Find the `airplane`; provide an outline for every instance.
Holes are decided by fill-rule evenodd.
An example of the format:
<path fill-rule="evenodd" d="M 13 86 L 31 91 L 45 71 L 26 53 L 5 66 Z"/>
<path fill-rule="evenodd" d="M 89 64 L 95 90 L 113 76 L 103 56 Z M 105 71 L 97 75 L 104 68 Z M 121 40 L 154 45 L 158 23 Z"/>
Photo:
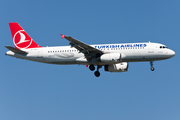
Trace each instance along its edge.
<path fill-rule="evenodd" d="M 70 46 L 45 47 L 40 46 L 36 43 L 34 41 L 26 32 L 17 22 L 13 22 L 9 24 L 14 44 L 15 47 L 5 46 L 6 48 L 10 50 L 5 53 L 6 55 L 22 59 L 44 63 L 62 65 L 77 64 L 82 65 L 86 65 L 91 71 L 95 71 L 95 66 L 97 66 L 97 70 L 93 73 L 97 77 L 101 76 L 99 70 L 103 65 L 105 71 L 112 72 L 124 72 L 128 71 L 129 62 L 137 62 L 150 61 L 151 71 L 154 71 L 153 63 L 154 61 L 163 60 L 171 58 L 175 55 L 175 52 L 164 45 L 159 43 L 144 42 L 142 43 L 134 43 L 112 44 L 105 44 L 89 45 L 73 38 L 72 37 L 61 34 L 62 39 L 64 38 L 69 41 Z"/>

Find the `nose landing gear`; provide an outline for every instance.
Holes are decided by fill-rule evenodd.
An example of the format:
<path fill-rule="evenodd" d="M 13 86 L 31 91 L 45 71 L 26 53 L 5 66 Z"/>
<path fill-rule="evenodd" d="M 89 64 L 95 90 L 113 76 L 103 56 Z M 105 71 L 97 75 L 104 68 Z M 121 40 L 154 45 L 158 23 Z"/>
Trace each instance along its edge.
<path fill-rule="evenodd" d="M 150 61 L 151 69 L 150 67 L 151 71 L 153 71 L 156 69 L 153 67 L 153 61 Z"/>

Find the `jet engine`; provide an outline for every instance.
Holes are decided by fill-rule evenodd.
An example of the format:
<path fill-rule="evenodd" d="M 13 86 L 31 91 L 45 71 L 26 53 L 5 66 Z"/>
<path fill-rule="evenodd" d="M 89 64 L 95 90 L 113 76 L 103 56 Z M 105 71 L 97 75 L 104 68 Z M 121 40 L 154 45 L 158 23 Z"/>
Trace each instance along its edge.
<path fill-rule="evenodd" d="M 104 68 L 105 71 L 114 72 L 124 72 L 128 71 L 128 63 L 126 62 L 120 62 L 122 63 L 108 65 L 105 65 Z"/>

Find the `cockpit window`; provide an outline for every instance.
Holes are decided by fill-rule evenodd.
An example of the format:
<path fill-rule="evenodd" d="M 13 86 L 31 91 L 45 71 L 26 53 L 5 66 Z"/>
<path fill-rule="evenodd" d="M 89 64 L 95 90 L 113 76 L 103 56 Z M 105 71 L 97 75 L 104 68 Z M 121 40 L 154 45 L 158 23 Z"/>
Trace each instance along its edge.
<path fill-rule="evenodd" d="M 167 48 L 169 47 L 164 46 L 160 46 L 160 49 L 164 48 L 162 49 Z"/>

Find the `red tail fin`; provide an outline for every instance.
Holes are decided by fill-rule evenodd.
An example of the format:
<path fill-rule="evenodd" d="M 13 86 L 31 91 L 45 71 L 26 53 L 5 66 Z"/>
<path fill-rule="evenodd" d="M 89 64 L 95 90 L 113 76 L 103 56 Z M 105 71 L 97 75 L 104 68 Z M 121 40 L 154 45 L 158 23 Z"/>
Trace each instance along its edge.
<path fill-rule="evenodd" d="M 9 23 L 10 28 L 14 44 L 15 48 L 20 49 L 24 48 L 26 49 L 31 48 L 35 48 L 42 47 L 40 46 L 34 42 L 32 38 L 26 33 L 18 23 L 14 22 L 15 23 Z"/>

